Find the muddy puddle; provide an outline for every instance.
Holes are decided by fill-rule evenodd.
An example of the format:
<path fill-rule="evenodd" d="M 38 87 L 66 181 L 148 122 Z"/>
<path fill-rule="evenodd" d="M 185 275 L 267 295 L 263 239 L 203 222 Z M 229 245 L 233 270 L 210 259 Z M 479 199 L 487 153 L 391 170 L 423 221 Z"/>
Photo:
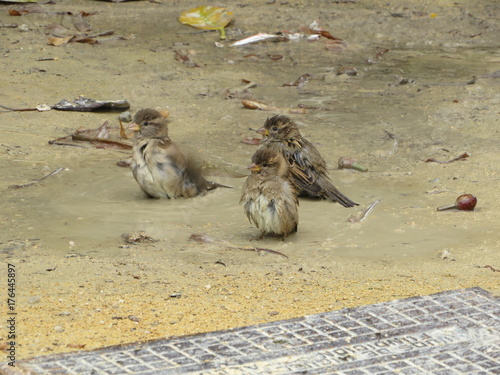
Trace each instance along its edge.
<path fill-rule="evenodd" d="M 176 15 L 193 4 L 171 5 L 142 2 L 117 4 L 76 2 L 70 6 L 56 4 L 57 9 L 78 12 L 90 6 L 99 13 L 90 19 L 96 29 L 111 28 L 128 39 L 89 45 L 73 43 L 57 47 L 47 45 L 43 25 L 71 20 L 69 15 L 27 14 L 15 20 L 28 25 L 29 31 L 1 28 L 4 37 L 0 105 L 21 108 L 83 95 L 100 99 L 128 99 L 132 113 L 143 107 L 166 108 L 170 111 L 170 135 L 208 165 L 209 178 L 235 189 L 220 189 L 190 200 L 152 200 L 144 197 L 129 170 L 115 164 L 130 155 L 127 151 L 48 145 L 49 140 L 69 134 L 81 126 L 93 129 L 107 120 L 117 127 L 117 113 L 33 112 L 0 112 L 1 216 L 0 252 L 4 263 L 18 264 L 19 358 L 24 357 L 227 328 L 476 285 L 499 294 L 500 243 L 498 234 L 500 141 L 498 132 L 499 80 L 492 75 L 500 66 L 494 23 L 499 4 L 487 2 L 468 7 L 444 1 L 414 5 L 357 2 L 325 5 L 329 17 L 306 1 L 293 3 L 226 4 L 236 13 L 235 25 L 227 30 L 232 41 L 261 31 L 294 30 L 315 20 L 347 44 L 338 51 L 326 50 L 323 40 L 312 42 L 262 43 L 239 48 L 215 47 L 216 33 L 201 33 L 175 22 Z M 248 222 L 238 203 L 247 166 L 256 147 L 239 142 L 276 112 L 243 109 L 243 96 L 281 108 L 307 107 L 307 114 L 289 114 L 327 160 L 334 185 L 361 206 L 348 209 L 328 202 L 300 200 L 299 232 L 282 241 L 271 237 L 258 241 L 258 246 L 280 251 L 289 257 L 236 250 L 189 241 L 191 233 L 203 233 L 239 246 L 252 246 L 259 231 Z M 478 196 L 478 206 L 474 212 L 436 211 L 436 207 L 452 202 L 464 192 Z M 126 245 L 121 234 L 142 230 L 158 242 L 148 244 Z M 370 169 L 366 173 L 338 169 L 337 160 L 342 156 L 353 157 Z M 173 59 L 176 50 L 187 50 L 201 67 L 191 68 Z M 350 223 L 348 217 L 375 201 L 380 201 L 362 222 Z M 38 179 L 58 168 L 65 169 L 37 185 L 14 190 L 8 187 Z M 303 87 L 283 87 L 307 72 L 311 77 Z M 425 161 L 430 158 L 445 162 L 467 152 L 468 158 L 446 164 Z M 355 67 L 358 75 L 337 74 L 340 66 Z M 243 79 L 257 84 L 243 93 Z M 130 315 L 141 317 L 139 322 L 115 318 Z M 9 24 L 14 18 L 3 14 L 0 23 Z M 41 57 L 58 57 L 57 61 L 36 61 Z"/>

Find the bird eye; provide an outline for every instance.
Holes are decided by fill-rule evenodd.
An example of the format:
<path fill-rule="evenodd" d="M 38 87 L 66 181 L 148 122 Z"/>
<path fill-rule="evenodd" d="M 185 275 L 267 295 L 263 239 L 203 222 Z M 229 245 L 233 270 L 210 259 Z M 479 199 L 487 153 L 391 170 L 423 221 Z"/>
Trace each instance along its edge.
<path fill-rule="evenodd" d="M 143 125 L 146 126 L 150 123 L 148 121 L 144 121 Z"/>
<path fill-rule="evenodd" d="M 266 163 L 265 161 L 262 165 L 264 166 L 262 167 L 267 167 L 268 165 L 267 161 Z"/>
<path fill-rule="evenodd" d="M 277 131 L 278 129 L 278 127 L 276 126 L 272 128 L 273 131 Z"/>

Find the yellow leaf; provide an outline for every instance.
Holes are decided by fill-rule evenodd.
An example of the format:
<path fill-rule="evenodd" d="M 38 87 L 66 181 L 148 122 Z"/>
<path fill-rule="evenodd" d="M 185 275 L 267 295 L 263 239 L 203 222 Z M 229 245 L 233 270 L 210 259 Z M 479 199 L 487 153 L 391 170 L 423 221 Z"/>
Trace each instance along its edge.
<path fill-rule="evenodd" d="M 219 30 L 221 35 L 220 38 L 225 40 L 225 32 L 224 28 L 233 18 L 233 13 L 226 11 L 226 9 L 221 7 L 205 6 L 200 6 L 183 12 L 182 12 L 178 19 L 180 23 L 189 25 L 196 28 L 212 30 Z"/>

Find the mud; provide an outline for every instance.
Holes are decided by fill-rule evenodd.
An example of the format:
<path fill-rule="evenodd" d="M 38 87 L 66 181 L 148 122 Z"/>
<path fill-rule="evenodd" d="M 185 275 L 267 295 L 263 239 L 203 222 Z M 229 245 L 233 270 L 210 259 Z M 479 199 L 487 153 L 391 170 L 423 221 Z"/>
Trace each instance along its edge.
<path fill-rule="evenodd" d="M 119 114 L 106 112 L 0 112 L 0 163 L 3 177 L 0 182 L 0 252 L 2 259 L 2 289 L 7 289 L 7 263 L 16 265 L 18 358 L 222 329 L 476 285 L 499 295 L 500 243 L 498 233 L 500 150 L 498 127 L 500 80 L 491 74 L 499 70 L 498 37 L 499 4 L 494 1 L 419 1 L 291 2 L 223 3 L 236 15 L 222 48 L 216 32 L 203 32 L 177 23 L 179 12 L 204 3 L 184 2 L 132 2 L 120 3 L 75 1 L 41 6 L 47 11 L 98 12 L 88 18 L 95 31 L 113 30 L 125 39 L 104 40 L 98 45 L 71 43 L 57 47 L 48 45 L 44 27 L 58 22 L 71 28 L 72 16 L 38 12 L 12 18 L 6 11 L 17 6 L 0 4 L 0 24 L 26 24 L 26 28 L 2 28 L 0 105 L 15 108 L 29 108 L 83 95 L 94 99 L 129 100 L 132 113 L 144 107 L 170 110 L 170 136 L 205 161 L 210 179 L 233 187 L 188 200 L 151 200 L 144 197 L 129 170 L 115 164 L 131 155 L 129 151 L 48 145 L 49 140 L 73 133 L 78 127 L 95 128 L 107 121 L 117 127 Z M 289 257 L 240 251 L 187 240 L 192 233 L 204 233 L 240 246 L 252 246 L 257 233 L 238 204 L 246 168 L 256 147 L 239 142 L 275 113 L 245 109 L 232 92 L 243 87 L 242 78 L 257 84 L 245 95 L 279 108 L 316 107 L 291 116 L 328 161 L 335 186 L 362 206 L 349 209 L 328 202 L 301 200 L 299 232 L 283 242 L 272 237 L 258 242 L 258 246 L 278 250 Z M 296 31 L 314 21 L 346 44 L 341 50 L 327 50 L 324 41 L 267 42 L 241 47 L 228 47 L 229 42 L 260 32 Z M 436 211 L 436 206 L 451 203 L 462 193 L 476 194 L 479 204 L 474 212 Z M 354 157 L 370 169 L 366 173 L 336 168 L 340 156 Z M 154 243 L 131 245 L 124 242 L 121 234 L 140 230 L 158 241 Z M 351 214 L 377 200 L 381 201 L 363 222 L 348 223 Z M 173 58 L 178 50 L 188 51 L 200 68 L 192 68 Z M 8 186 L 31 182 L 59 168 L 64 170 L 36 185 L 14 190 Z M 448 164 L 425 162 L 429 157 L 447 161 L 465 152 L 471 157 Z M 282 86 L 310 73 L 310 80 L 302 88 Z M 359 75 L 336 74 L 341 66 L 355 66 Z M 6 324 L 2 320 L 1 341 L 6 341 Z M 2 317 L 8 307 L 2 302 Z"/>

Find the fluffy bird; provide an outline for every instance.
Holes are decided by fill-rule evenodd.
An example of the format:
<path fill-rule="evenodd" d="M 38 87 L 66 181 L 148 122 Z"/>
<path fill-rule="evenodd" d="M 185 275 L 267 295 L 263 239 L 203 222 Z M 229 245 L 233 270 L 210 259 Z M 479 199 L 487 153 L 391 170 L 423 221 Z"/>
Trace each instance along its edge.
<path fill-rule="evenodd" d="M 314 145 L 302 136 L 295 122 L 288 117 L 283 115 L 277 115 L 267 119 L 263 127 L 255 130 L 264 136 L 260 149 L 271 149 L 276 150 L 282 154 L 287 163 L 294 182 L 298 189 L 300 195 L 310 196 L 337 202 L 346 207 L 352 207 L 359 204 L 354 202 L 341 193 L 332 183 L 327 173 L 326 162 Z"/>
<path fill-rule="evenodd" d="M 151 198 L 177 198 L 181 197 L 188 198 L 196 196 L 206 191 L 222 185 L 207 181 L 203 176 L 200 169 L 194 161 L 186 155 L 182 151 L 168 136 L 168 127 L 166 117 L 155 109 L 140 109 L 136 114 L 133 121 L 127 129 L 137 132 L 134 143 L 131 167 L 133 174 L 140 187 Z"/>
<path fill-rule="evenodd" d="M 288 166 L 282 155 L 274 149 L 263 148 L 256 151 L 252 158 L 252 164 L 247 167 L 252 172 L 244 184 L 240 201 L 250 222 L 254 223 L 261 232 L 260 238 L 267 234 L 283 236 L 283 240 L 286 235 L 297 231 L 298 223 L 298 200 L 295 186 L 292 180 Z"/>

